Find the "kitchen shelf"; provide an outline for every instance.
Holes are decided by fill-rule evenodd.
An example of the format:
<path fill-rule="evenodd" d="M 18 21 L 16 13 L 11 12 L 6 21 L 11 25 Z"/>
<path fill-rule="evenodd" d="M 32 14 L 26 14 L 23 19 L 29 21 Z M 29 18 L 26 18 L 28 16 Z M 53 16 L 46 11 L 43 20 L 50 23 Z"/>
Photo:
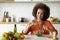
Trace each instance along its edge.
<path fill-rule="evenodd" d="M 60 24 L 60 22 L 50 22 L 53 24 Z"/>
<path fill-rule="evenodd" d="M 0 22 L 0 24 L 28 24 L 28 22 Z M 53 24 L 60 24 L 60 22 L 50 22 Z"/>
<path fill-rule="evenodd" d="M 59 2 L 60 4 L 60 0 L 14 0 L 14 2 L 25 3 L 36 3 L 40 2 L 38 3 L 43 2 L 44 3 L 45 2 L 50 3 L 48 2 L 56 3 L 54 2 Z"/>
<path fill-rule="evenodd" d="M 0 22 L 0 24 L 28 24 L 28 22 Z"/>
<path fill-rule="evenodd" d="M 33 3 L 44 2 L 49 2 L 47 3 L 52 2 L 52 3 L 59 2 L 60 4 L 60 0 L 0 0 L 0 3 L 12 3 L 10 2 L 15 3 Z"/>

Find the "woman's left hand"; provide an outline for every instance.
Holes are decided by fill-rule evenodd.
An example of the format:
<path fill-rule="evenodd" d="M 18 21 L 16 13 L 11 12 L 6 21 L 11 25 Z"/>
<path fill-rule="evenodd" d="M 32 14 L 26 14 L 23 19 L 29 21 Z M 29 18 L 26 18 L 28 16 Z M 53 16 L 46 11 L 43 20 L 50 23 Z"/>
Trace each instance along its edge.
<path fill-rule="evenodd" d="M 47 40 L 58 40 L 58 38 L 52 39 L 54 38 L 50 38 Z"/>
<path fill-rule="evenodd" d="M 42 31 L 38 30 L 37 30 L 33 32 L 35 33 L 34 34 L 38 36 L 42 36 Z"/>

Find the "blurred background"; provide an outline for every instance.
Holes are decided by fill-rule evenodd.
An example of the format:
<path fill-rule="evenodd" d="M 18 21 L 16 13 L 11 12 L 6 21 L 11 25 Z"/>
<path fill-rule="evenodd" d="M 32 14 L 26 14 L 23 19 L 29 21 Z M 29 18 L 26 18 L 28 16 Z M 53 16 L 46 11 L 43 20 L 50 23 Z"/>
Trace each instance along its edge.
<path fill-rule="evenodd" d="M 32 15 L 32 11 L 35 4 L 39 2 L 40 2 L 44 3 L 50 7 L 50 18 L 49 16 L 48 20 L 54 23 L 52 23 L 54 26 L 58 31 L 58 33 L 60 33 L 60 0 L 0 0 L 0 35 L 1 37 L 3 32 L 13 31 L 14 25 L 16 23 L 17 24 L 17 28 L 18 32 L 20 32 L 21 33 L 23 29 L 25 29 L 29 21 L 33 20 L 34 18 Z M 24 22 L 24 23 L 20 23 L 20 22 Z M 11 23 L 6 23 L 9 22 Z M 14 23 L 12 23 L 13 21 Z M 3 24 L 3 22 L 4 22 L 4 23 Z M 25 23 L 25 22 L 26 22 L 27 23 Z M 60 35 L 59 35 L 59 36 L 60 36 Z"/>

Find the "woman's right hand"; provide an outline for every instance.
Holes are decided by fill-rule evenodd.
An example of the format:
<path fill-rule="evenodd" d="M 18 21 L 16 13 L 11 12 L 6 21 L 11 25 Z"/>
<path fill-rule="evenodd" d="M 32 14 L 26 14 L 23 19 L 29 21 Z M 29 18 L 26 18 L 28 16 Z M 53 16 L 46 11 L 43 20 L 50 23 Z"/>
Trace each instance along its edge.
<path fill-rule="evenodd" d="M 26 27 L 23 31 L 24 34 L 27 33 L 27 32 L 32 25 L 34 25 L 34 23 L 33 22 L 29 22 Z"/>

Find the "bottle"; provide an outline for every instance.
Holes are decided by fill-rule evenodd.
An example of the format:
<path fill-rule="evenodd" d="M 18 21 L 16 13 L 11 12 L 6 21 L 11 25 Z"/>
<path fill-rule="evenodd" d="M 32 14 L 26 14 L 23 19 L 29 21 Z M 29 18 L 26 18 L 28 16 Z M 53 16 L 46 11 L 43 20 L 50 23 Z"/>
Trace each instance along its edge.
<path fill-rule="evenodd" d="M 8 22 L 11 22 L 11 17 L 8 17 Z"/>
<path fill-rule="evenodd" d="M 6 10 L 4 13 L 2 22 L 6 22 Z"/>
<path fill-rule="evenodd" d="M 5 11 L 3 17 L 3 22 L 8 22 L 8 18 L 9 16 L 7 11 Z"/>
<path fill-rule="evenodd" d="M 24 22 L 24 18 L 21 18 L 21 22 Z"/>
<path fill-rule="evenodd" d="M 8 12 L 6 12 L 6 22 L 8 22 L 8 18 L 9 18 Z"/>
<path fill-rule="evenodd" d="M 8 12 L 6 12 L 6 18 L 10 17 L 9 16 Z"/>
<path fill-rule="evenodd" d="M 13 22 L 16 22 L 16 19 L 14 18 L 16 18 L 14 14 L 13 17 Z"/>
<path fill-rule="evenodd" d="M 14 34 L 17 32 L 17 28 L 15 23 L 14 28 Z"/>

